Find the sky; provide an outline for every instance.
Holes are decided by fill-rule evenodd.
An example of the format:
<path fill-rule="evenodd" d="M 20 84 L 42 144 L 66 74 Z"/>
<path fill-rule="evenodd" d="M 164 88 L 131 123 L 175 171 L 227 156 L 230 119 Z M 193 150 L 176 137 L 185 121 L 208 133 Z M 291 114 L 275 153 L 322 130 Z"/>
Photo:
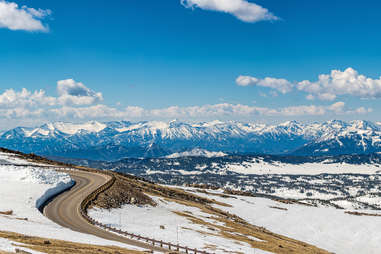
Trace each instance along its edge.
<path fill-rule="evenodd" d="M 331 119 L 380 121 L 381 101 L 381 42 L 379 10 L 381 2 L 369 0 L 360 1 L 324 0 L 316 1 L 294 0 L 281 1 L 277 0 L 98 0 L 92 1 L 0 0 L 0 129 L 8 129 L 17 126 L 32 126 L 52 121 L 69 121 L 73 122 L 123 120 L 167 120 L 178 119 L 186 121 L 230 120 L 273 123 L 290 120 L 322 122 Z"/>

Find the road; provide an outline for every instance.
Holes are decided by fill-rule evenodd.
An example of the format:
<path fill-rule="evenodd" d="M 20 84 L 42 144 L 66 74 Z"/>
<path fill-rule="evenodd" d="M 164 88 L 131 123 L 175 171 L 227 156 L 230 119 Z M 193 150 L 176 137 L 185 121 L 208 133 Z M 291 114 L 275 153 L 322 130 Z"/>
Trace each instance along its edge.
<path fill-rule="evenodd" d="M 94 173 L 82 171 L 70 171 L 69 173 L 74 181 L 76 182 L 75 186 L 69 190 L 59 195 L 55 198 L 45 207 L 43 212 L 46 217 L 64 227 L 80 232 L 97 236 L 105 239 L 119 242 L 147 249 L 164 252 L 169 250 L 164 249 L 132 240 L 116 234 L 107 231 L 90 224 L 81 216 L 80 209 L 81 202 L 92 192 L 110 180 L 110 176 Z"/>

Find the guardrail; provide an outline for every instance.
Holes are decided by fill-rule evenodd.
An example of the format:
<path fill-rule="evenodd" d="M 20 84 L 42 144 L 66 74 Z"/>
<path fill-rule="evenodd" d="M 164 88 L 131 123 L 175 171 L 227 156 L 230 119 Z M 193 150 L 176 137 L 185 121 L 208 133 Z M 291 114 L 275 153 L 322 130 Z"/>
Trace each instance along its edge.
<path fill-rule="evenodd" d="M 107 172 L 103 172 L 103 173 L 112 177 L 111 180 L 106 183 L 96 190 L 90 194 L 81 202 L 80 211 L 83 218 L 87 220 L 91 224 L 118 234 L 128 237 L 133 240 L 141 241 L 156 247 L 165 248 L 169 250 L 191 254 L 213 254 L 208 252 L 191 248 L 177 244 L 162 241 L 123 231 L 119 229 L 114 228 L 101 223 L 92 218 L 87 214 L 87 210 L 91 202 L 96 199 L 99 194 L 105 191 L 109 188 L 114 184 L 116 180 L 115 176 L 111 173 Z"/>

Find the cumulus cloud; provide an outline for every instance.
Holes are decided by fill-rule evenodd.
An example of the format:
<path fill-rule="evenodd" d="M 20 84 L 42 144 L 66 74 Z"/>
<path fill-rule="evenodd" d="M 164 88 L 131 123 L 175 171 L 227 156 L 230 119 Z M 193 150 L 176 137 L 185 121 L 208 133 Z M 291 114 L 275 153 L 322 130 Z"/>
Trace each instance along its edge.
<path fill-rule="evenodd" d="M 58 100 L 60 104 L 67 105 L 88 105 L 98 103 L 102 101 L 103 99 L 102 93 L 97 93 L 92 90 L 88 88 L 82 83 L 76 81 L 72 79 L 67 79 L 65 80 L 61 80 L 57 82 L 57 90 L 59 95 Z"/>
<path fill-rule="evenodd" d="M 308 92 L 308 93 L 317 95 L 320 99 L 325 100 L 331 100 L 335 99 L 337 95 L 350 95 L 359 97 L 364 98 L 381 98 L 381 78 L 377 79 L 372 79 L 360 74 L 352 68 L 348 68 L 344 71 L 336 70 L 332 70 L 330 74 L 323 74 L 319 75 L 318 80 L 313 82 L 313 81 L 306 80 L 302 81 L 297 84 L 297 89 Z"/>
<path fill-rule="evenodd" d="M 97 109 L 91 107 L 98 105 L 103 99 L 102 94 L 94 92 L 94 91 L 86 87 L 83 83 L 77 82 L 71 79 L 57 81 L 57 86 L 58 96 L 48 96 L 44 90 L 29 91 L 25 87 L 19 91 L 12 89 L 8 89 L 1 93 L 0 94 L 0 117 L 9 118 L 47 117 L 46 118 L 58 116 L 64 114 L 67 110 L 68 107 L 87 106 L 87 108 L 79 108 L 75 116 L 76 118 L 92 117 L 90 116 L 96 117 Z M 95 113 L 91 116 L 91 110 Z M 114 114 L 115 110 L 109 113 Z M 59 115 L 58 112 L 62 112 Z"/>
<path fill-rule="evenodd" d="M 0 95 L 0 108 L 13 108 L 17 106 L 28 107 L 51 106 L 56 104 L 56 98 L 45 95 L 45 91 L 41 90 L 31 92 L 24 88 L 18 92 L 13 89 L 8 89 Z"/>
<path fill-rule="evenodd" d="M 11 30 L 39 31 L 43 31 L 44 32 L 48 31 L 48 27 L 42 23 L 42 19 L 51 14 L 51 10 L 45 10 L 39 9 L 29 8 L 25 6 L 19 7 L 19 5 L 13 2 L 9 2 L 2 0 L 0 0 L 0 28 L 7 28 Z"/>
<path fill-rule="evenodd" d="M 2 124 L 7 123 L 6 128 L 9 128 L 9 122 L 33 123 L 50 121 L 103 120 L 161 120 L 174 118 L 186 120 L 232 119 L 254 119 L 258 117 L 295 117 L 331 115 L 341 115 L 366 114 L 372 111 L 372 109 L 363 107 L 351 109 L 346 107 L 345 102 L 338 102 L 328 105 L 303 105 L 275 108 L 263 107 L 238 104 L 223 103 L 184 107 L 176 106 L 161 108 L 148 109 L 136 106 L 123 107 L 106 105 L 102 103 L 103 99 L 102 94 L 94 91 L 87 87 L 82 83 L 71 79 L 63 80 L 57 82 L 57 96 L 50 96 L 46 94 L 44 90 L 30 91 L 24 88 L 19 91 L 12 89 L 8 89 L 0 94 L 0 118 L 3 120 Z"/>
<path fill-rule="evenodd" d="M 259 86 L 268 87 L 279 91 L 284 94 L 290 92 L 295 89 L 309 94 L 305 97 L 309 100 L 320 99 L 318 100 L 333 101 L 340 95 L 349 95 L 364 98 L 381 98 L 381 77 L 378 79 L 372 79 L 360 74 L 352 68 L 348 68 L 344 71 L 336 70 L 332 70 L 330 74 L 320 74 L 317 81 L 312 81 L 306 80 L 299 82 L 293 83 L 285 79 L 269 78 L 261 79 L 249 76 L 239 76 L 236 80 L 236 84 L 240 86 Z"/>
<path fill-rule="evenodd" d="M 293 89 L 293 84 L 290 82 L 284 79 L 279 79 L 275 78 L 267 77 L 263 79 L 259 79 L 254 77 L 240 75 L 236 80 L 236 84 L 240 86 L 258 86 L 267 87 L 278 90 L 280 92 L 284 94 L 289 92 Z"/>
<path fill-rule="evenodd" d="M 181 4 L 187 8 L 199 8 L 204 10 L 217 11 L 231 14 L 240 20 L 246 22 L 250 22 L 252 23 L 264 20 L 278 20 L 279 18 L 275 16 L 266 9 L 261 6 L 254 3 L 249 2 L 245 0 L 181 0 Z"/>

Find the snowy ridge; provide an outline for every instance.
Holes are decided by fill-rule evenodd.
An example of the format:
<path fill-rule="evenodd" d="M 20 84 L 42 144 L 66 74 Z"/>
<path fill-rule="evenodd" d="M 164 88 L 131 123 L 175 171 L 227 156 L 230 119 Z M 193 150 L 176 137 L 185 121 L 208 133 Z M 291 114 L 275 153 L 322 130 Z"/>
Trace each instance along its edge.
<path fill-rule="evenodd" d="M 50 136 L 54 136 L 55 133 L 60 133 L 69 135 L 73 135 L 78 133 L 84 131 L 92 133 L 96 133 L 102 131 L 108 125 L 94 121 L 81 124 L 67 123 L 61 122 L 49 123 L 37 128 L 21 128 L 21 132 L 22 131 L 26 137 Z"/>
<path fill-rule="evenodd" d="M 126 157 L 162 157 L 195 149 L 227 153 L 290 154 L 311 156 L 347 154 L 369 154 L 381 151 L 381 124 L 367 121 L 355 121 L 347 122 L 336 120 L 319 123 L 304 124 L 294 121 L 290 121 L 275 125 L 270 125 L 254 123 L 246 123 L 230 121 L 225 122 L 217 121 L 194 123 L 175 121 L 166 122 L 154 121 L 146 121 L 134 123 L 125 121 L 100 123 L 95 121 L 79 124 L 57 122 L 43 125 L 37 128 L 29 128 L 19 127 L 5 132 L 0 135 L 0 146 L 29 153 L 31 152 L 46 156 L 57 155 L 69 157 L 104 160 L 116 160 Z"/>
<path fill-rule="evenodd" d="M 226 153 L 220 152 L 215 152 L 197 148 L 196 148 L 189 151 L 186 151 L 178 153 L 174 153 L 165 157 L 166 158 L 170 158 L 189 157 L 205 157 L 209 158 L 216 157 L 222 157 L 227 155 Z"/>

